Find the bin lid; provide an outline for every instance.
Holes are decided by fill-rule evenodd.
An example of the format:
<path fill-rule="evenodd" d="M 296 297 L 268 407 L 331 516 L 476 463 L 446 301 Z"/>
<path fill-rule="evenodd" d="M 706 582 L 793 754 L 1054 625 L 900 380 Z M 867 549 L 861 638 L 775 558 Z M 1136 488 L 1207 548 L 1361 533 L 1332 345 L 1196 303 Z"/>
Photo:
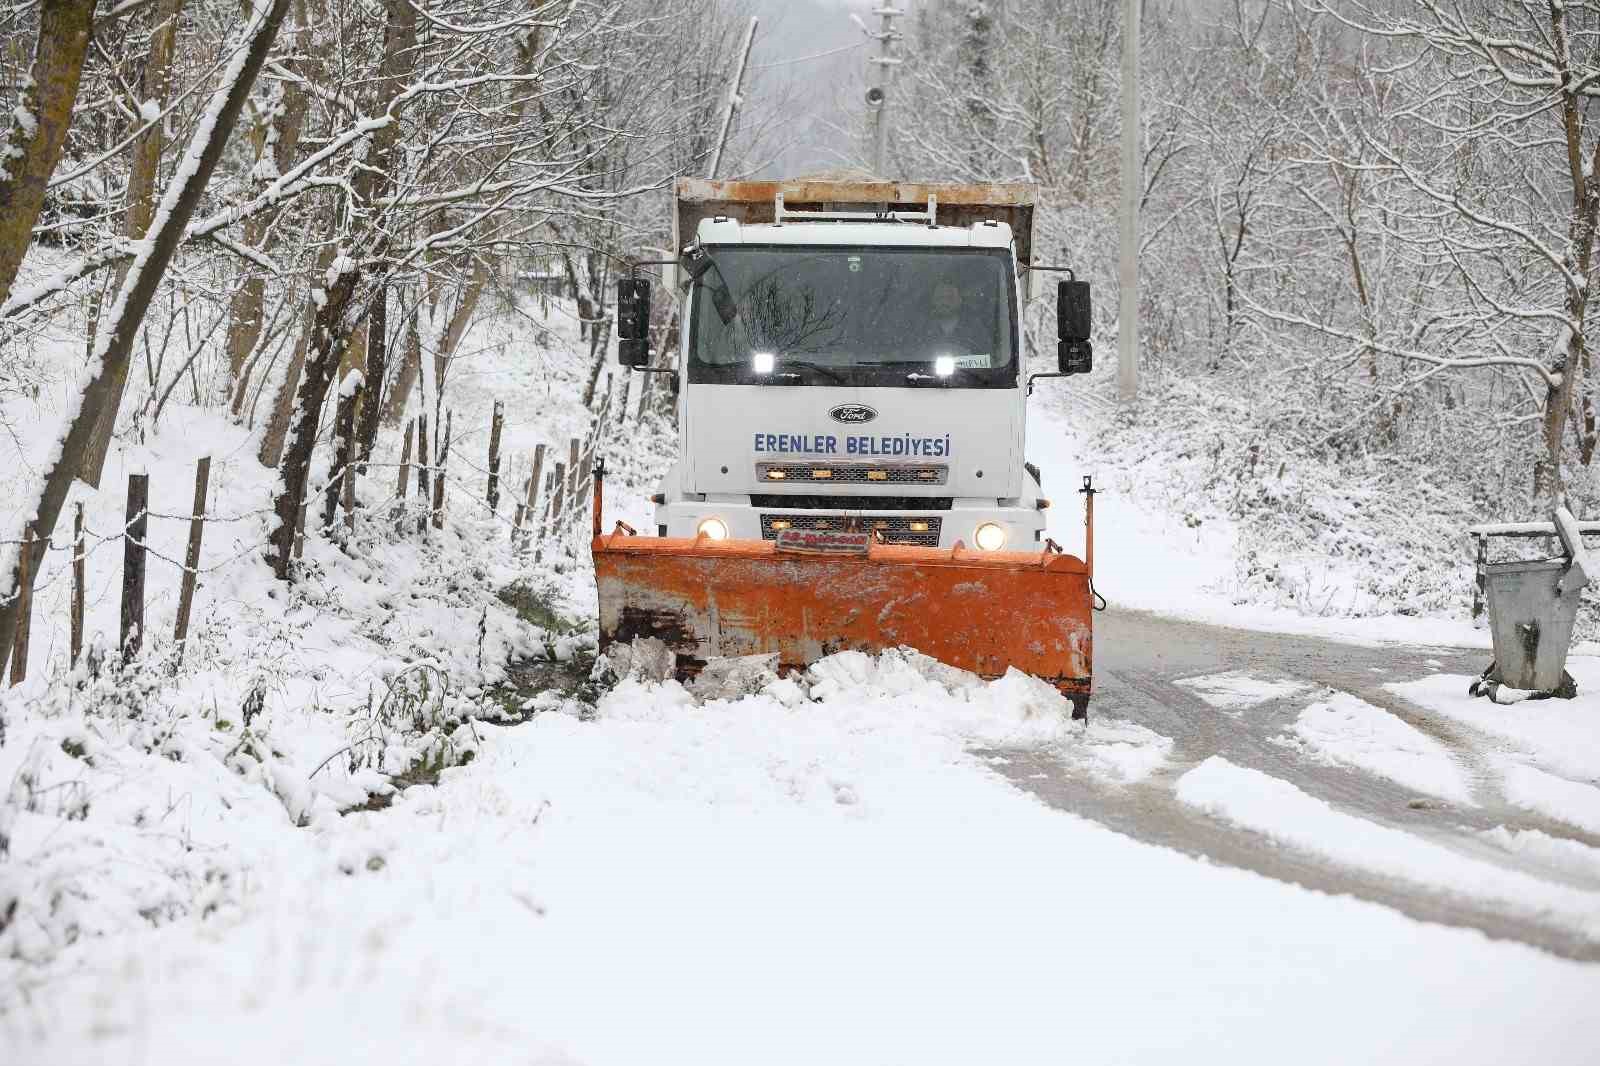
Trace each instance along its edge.
<path fill-rule="evenodd" d="M 1570 560 L 1563 558 L 1553 558 L 1536 560 L 1522 560 L 1480 564 L 1486 574 L 1510 574 L 1562 570 L 1570 565 Z"/>

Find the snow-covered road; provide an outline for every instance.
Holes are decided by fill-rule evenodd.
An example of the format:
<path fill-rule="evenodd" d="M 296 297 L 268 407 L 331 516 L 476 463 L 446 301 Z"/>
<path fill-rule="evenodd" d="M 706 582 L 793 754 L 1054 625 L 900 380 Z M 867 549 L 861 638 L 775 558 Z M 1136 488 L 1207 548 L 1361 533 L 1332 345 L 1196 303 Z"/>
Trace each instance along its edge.
<path fill-rule="evenodd" d="M 1537 705 L 1498 709 L 1466 698 L 1466 678 L 1482 669 L 1486 652 L 1403 645 L 1373 646 L 1222 628 L 1114 608 L 1096 617 L 1096 713 L 1136 722 L 1175 741 L 1163 767 L 1130 786 L 1085 773 L 1047 748 L 991 753 L 992 766 L 1054 807 L 1087 817 L 1129 836 L 1306 886 L 1384 903 L 1421 919 L 1467 926 L 1583 960 L 1600 961 L 1600 833 L 1585 825 L 1585 807 L 1600 815 L 1600 787 L 1551 774 L 1573 750 L 1563 743 L 1515 743 L 1492 736 L 1451 710 L 1527 718 Z M 1553 777 L 1578 792 L 1554 817 L 1517 793 L 1517 782 L 1528 773 Z M 1453 675 L 1457 683 L 1416 688 L 1417 679 Z M 1594 660 L 1582 657 L 1573 668 L 1587 677 L 1598 668 Z"/>
<path fill-rule="evenodd" d="M 24 986 L 0 1028 L 28 1062 L 636 1063 L 1085 1061 L 1162 1062 L 1200 1051 L 1231 1062 L 1302 1061 L 1588 1062 L 1600 969 L 1527 946 L 1409 917 L 1404 911 L 1259 875 L 1144 842 L 1106 828 L 1089 796 L 1119 796 L 1129 810 L 1171 786 L 1215 821 L 1266 817 L 1281 834 L 1318 830 L 1318 812 L 1298 809 L 1340 777 L 1285 745 L 1291 775 L 1247 778 L 1270 745 L 1232 743 L 1273 706 L 1286 734 L 1298 721 L 1289 703 L 1317 699 L 1321 676 L 1305 670 L 1297 697 L 1283 678 L 1210 677 L 1205 698 L 1135 701 L 1146 680 L 1113 667 L 1088 731 L 1066 721 L 1060 698 L 1021 676 L 987 684 L 915 658 L 845 654 L 821 664 L 806 700 L 790 681 L 744 699 L 698 704 L 677 686 L 627 682 L 603 698 L 592 721 L 553 711 L 516 727 L 484 726 L 480 757 L 400 796 L 393 806 L 275 835 L 261 846 L 239 904 L 215 916 L 94 941 Z M 1600 892 L 1541 879 L 1539 928 L 1563 931 L 1573 945 L 1594 935 Z M 1476 862 L 1502 880 L 1461 886 L 1492 914 L 1515 909 L 1494 894 L 1518 887 L 1508 866 L 1461 858 L 1459 869 L 1375 839 L 1375 858 L 1453 877 Z M 1498 812 L 1410 811 L 1402 801 L 1392 820 L 1498 820 Z M 1064 781 L 1083 786 L 1061 812 L 1014 785 L 1018 779 L 1045 794 Z M 1344 805 L 1366 783 L 1335 797 L 1345 818 L 1368 819 L 1382 798 Z M 1359 869 L 1361 854 L 1311 863 Z M 1331 838 L 1360 850 L 1362 836 Z"/>

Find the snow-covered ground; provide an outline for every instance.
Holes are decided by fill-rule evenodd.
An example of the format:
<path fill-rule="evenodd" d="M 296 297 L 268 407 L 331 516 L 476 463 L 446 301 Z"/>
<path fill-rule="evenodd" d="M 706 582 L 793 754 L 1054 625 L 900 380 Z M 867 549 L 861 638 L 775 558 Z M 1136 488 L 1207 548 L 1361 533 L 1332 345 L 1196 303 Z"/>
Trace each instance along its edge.
<path fill-rule="evenodd" d="M 551 713 L 520 727 L 483 726 L 479 759 L 402 795 L 391 809 L 272 836 L 235 905 L 207 919 L 117 934 L 79 953 L 78 965 L 24 978 L 6 1028 L 30 1062 L 128 1061 L 557 1062 L 779 1062 L 1164 1061 L 1203 1047 L 1230 1061 L 1346 1062 L 1381 1055 L 1412 1060 L 1583 1062 L 1600 971 L 1467 932 L 1415 923 L 1378 906 L 1313 893 L 1138 844 L 1023 797 L 964 750 L 973 737 L 1090 749 L 1127 740 L 1075 735 L 1050 696 L 1023 682 L 974 683 L 893 655 L 875 663 L 849 656 L 825 664 L 815 702 L 796 703 L 791 685 L 733 702 L 697 705 L 676 685 L 624 684 L 602 700 L 594 722 Z"/>
<path fill-rule="evenodd" d="M 533 624 L 496 597 L 519 582 L 579 618 L 590 609 L 581 547 L 553 571 L 510 553 L 505 520 L 477 505 L 490 403 L 507 399 L 508 481 L 515 486 L 536 441 L 558 446 L 581 428 L 582 358 L 569 324 L 496 319 L 474 329 L 450 386 L 458 431 L 448 528 L 424 541 L 391 533 L 392 465 L 365 482 L 356 551 L 309 539 L 313 576 L 286 600 L 257 557 L 267 479 L 238 428 L 184 412 L 144 445 L 119 451 L 110 490 L 87 500 L 97 531 L 120 525 L 120 471 L 146 463 L 163 511 L 186 511 L 187 469 L 201 448 L 229 457 L 212 509 L 242 518 L 208 548 L 199 627 L 182 672 L 65 674 L 61 604 L 43 596 L 30 681 L 2 697 L 7 732 L 0 757 L 0 1045 L 8 1062 L 457 1063 L 1172 1061 L 1590 1062 L 1600 968 L 1146 845 L 1034 800 L 995 771 L 1007 751 L 1041 753 L 1072 774 L 1131 793 L 1167 773 L 1193 810 L 1340 864 L 1490 901 L 1600 942 L 1600 891 L 1539 881 L 1338 810 L 1287 782 L 1219 758 L 1175 766 L 1172 741 L 1146 725 L 1100 713 L 1084 731 L 1049 687 L 1015 674 L 989 683 L 910 654 L 840 655 L 744 698 L 702 702 L 675 683 L 625 679 L 590 708 L 558 691 L 537 697 L 527 722 L 495 721 L 508 659 L 580 656 L 591 638 Z M 1137 482 L 1107 481 L 1097 504 L 1096 572 L 1113 605 L 1364 642 L 1485 643 L 1467 626 L 1413 618 L 1321 619 L 1230 602 L 1227 531 L 1144 506 Z M 1600 659 L 1574 664 L 1584 699 L 1501 707 L 1465 698 L 1466 677 L 1440 676 L 1399 694 L 1482 737 L 1484 758 L 1503 762 L 1514 801 L 1587 833 L 1600 774 Z M 1281 705 L 1285 749 L 1463 803 L 1472 799 L 1458 768 L 1423 735 L 1362 700 L 1293 678 L 1220 671 L 1183 682 L 1220 715 Z M 1032 457 L 1045 467 L 1053 537 L 1079 544 L 1080 429 L 1042 402 L 1030 424 Z M 1482 846 L 1560 866 L 1582 884 L 1600 878 L 1600 849 L 1541 831 L 1498 827 Z M 611 450 L 619 471 L 607 516 L 643 516 L 661 440 L 630 424 Z M 95 555 L 91 631 L 115 632 L 112 548 Z M 182 524 L 154 523 L 154 544 L 177 558 Z M 171 605 L 153 595 L 151 632 L 170 631 Z"/>
<path fill-rule="evenodd" d="M 1367 612 L 1358 617 L 1345 613 L 1307 613 L 1292 606 L 1278 606 L 1239 592 L 1236 574 L 1240 547 L 1236 525 L 1212 514 L 1203 522 L 1194 513 L 1167 508 L 1164 500 L 1151 497 L 1146 483 L 1156 478 L 1146 463 L 1125 462 L 1103 471 L 1083 456 L 1096 454 L 1083 429 L 1091 420 L 1086 398 L 1048 393 L 1041 385 L 1029 410 L 1028 457 L 1044 471 L 1044 492 L 1054 500 L 1048 514 L 1050 535 L 1070 551 L 1081 551 L 1084 541 L 1082 475 L 1095 475 L 1096 587 L 1117 604 L 1213 624 L 1371 644 L 1384 641 L 1488 648 L 1488 634 L 1460 618 L 1430 618 Z M 1348 586 L 1364 564 L 1326 560 L 1309 582 L 1349 599 Z M 1207 511 L 1206 501 L 1194 500 L 1194 510 Z"/>

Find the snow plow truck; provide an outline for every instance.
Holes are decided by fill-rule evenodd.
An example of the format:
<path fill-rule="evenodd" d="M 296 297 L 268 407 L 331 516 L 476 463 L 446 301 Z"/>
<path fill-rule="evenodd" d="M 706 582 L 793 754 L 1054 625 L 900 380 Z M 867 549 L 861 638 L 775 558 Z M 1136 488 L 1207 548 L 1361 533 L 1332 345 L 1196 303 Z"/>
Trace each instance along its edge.
<path fill-rule="evenodd" d="M 776 654 L 780 668 L 800 668 L 839 650 L 904 646 L 991 679 L 1014 667 L 1054 684 L 1084 719 L 1091 690 L 1093 488 L 1085 478 L 1086 539 L 1083 560 L 1046 539 L 1040 472 L 1024 459 L 1025 406 L 1035 378 L 1083 374 L 1091 368 L 1089 285 L 1064 268 L 1034 263 L 1032 185 L 919 184 L 863 179 L 720 181 L 683 178 L 675 186 L 674 260 L 639 260 L 617 286 L 619 362 L 634 371 L 666 373 L 677 399 L 678 455 L 655 496 L 655 530 L 602 529 L 601 479 L 596 479 L 592 550 L 599 598 L 601 647 L 656 637 L 675 655 L 677 677 L 690 680 L 716 658 Z M 1057 373 L 1026 375 L 1020 310 L 1046 271 L 1059 271 Z M 651 358 L 652 273 L 677 301 L 677 349 Z"/>

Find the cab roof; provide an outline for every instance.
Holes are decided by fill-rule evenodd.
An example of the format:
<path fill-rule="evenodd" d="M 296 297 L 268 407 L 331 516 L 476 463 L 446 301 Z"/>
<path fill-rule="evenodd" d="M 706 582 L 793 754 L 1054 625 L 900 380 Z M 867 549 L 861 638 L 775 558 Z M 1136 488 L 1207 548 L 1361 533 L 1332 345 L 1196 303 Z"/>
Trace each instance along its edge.
<path fill-rule="evenodd" d="M 782 224 L 763 223 L 744 224 L 732 218 L 718 217 L 701 220 L 695 237 L 703 244 L 802 245 L 977 248 L 1010 248 L 1014 239 L 1010 227 L 1004 222 L 986 221 L 964 226 L 931 226 L 906 222 L 787 221 Z"/>
<path fill-rule="evenodd" d="M 869 175 L 837 174 L 771 181 L 715 180 L 681 177 L 676 181 L 673 226 L 674 245 L 680 246 L 701 233 L 702 222 L 719 218 L 734 220 L 744 227 L 804 226 L 807 233 L 821 233 L 821 225 L 832 228 L 823 243 L 865 243 L 924 244 L 928 246 L 990 246 L 991 233 L 955 239 L 951 233 L 966 233 L 976 224 L 994 222 L 1008 233 L 998 244 L 1011 246 L 1019 265 L 1031 265 L 1034 209 L 1038 189 L 1032 184 L 943 183 L 890 181 Z M 918 239 L 885 236 L 887 226 L 915 227 L 917 223 L 936 223 L 943 236 Z M 871 229 L 841 236 L 843 226 L 868 225 Z M 900 223 L 873 220 L 899 215 Z M 753 235 L 727 241 L 754 242 Z M 874 234 L 863 241 L 862 232 Z M 809 236 L 794 243 L 817 239 Z"/>

